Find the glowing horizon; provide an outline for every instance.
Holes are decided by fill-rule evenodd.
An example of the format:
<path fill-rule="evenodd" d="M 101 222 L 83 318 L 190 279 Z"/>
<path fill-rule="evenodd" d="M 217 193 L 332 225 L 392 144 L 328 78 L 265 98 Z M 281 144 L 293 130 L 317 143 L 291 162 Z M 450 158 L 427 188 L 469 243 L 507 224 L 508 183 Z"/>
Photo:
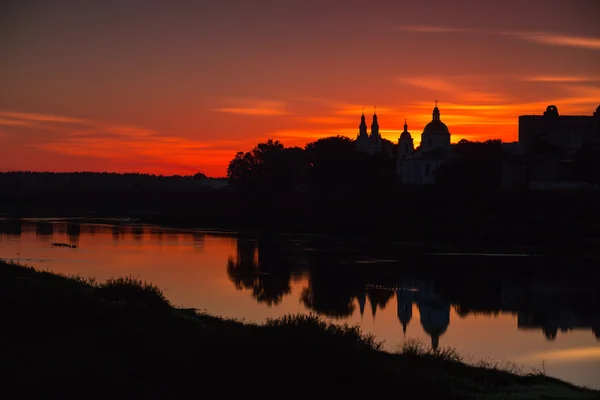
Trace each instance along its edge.
<path fill-rule="evenodd" d="M 288 146 L 302 146 L 319 138 L 339 134 L 355 139 L 363 108 L 369 124 L 376 105 L 382 136 L 396 143 L 405 120 L 417 146 L 424 126 L 430 121 L 435 99 L 439 100 L 442 121 L 448 126 L 453 139 L 517 141 L 518 115 L 542 114 L 550 103 L 557 106 L 561 115 L 592 115 L 600 103 L 600 30 L 593 17 L 598 5 L 589 0 L 578 0 L 572 5 L 553 0 L 528 7 L 515 0 L 498 7 L 467 0 L 458 7 L 439 0 L 424 4 L 391 4 L 382 0 L 364 10 L 360 2 L 335 0 L 325 3 L 310 0 L 274 6 L 266 1 L 227 0 L 202 7 L 192 4 L 158 4 L 142 9 L 132 0 L 102 6 L 67 0 L 30 7 L 16 6 L 9 10 L 0 43 L 4 62 L 0 66 L 0 170 L 141 172 L 166 175 L 202 173 L 220 178 L 237 151 L 246 151 L 270 137 Z"/>

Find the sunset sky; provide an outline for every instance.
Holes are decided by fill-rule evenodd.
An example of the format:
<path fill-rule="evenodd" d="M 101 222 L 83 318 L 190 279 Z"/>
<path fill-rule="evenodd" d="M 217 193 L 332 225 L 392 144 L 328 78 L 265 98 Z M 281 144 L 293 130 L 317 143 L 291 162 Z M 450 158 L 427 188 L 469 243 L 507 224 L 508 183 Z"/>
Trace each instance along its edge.
<path fill-rule="evenodd" d="M 452 132 L 452 140 L 498 138 L 509 141 L 517 140 L 517 118 L 523 114 L 541 114 L 549 103 L 557 105 L 561 114 L 591 115 L 600 103 L 600 0 L 411 1 L 389 0 L 207 0 L 203 1 L 163 0 L 48 1 L 10 0 L 0 4 L 0 170 L 148 172 L 158 174 L 192 174 L 200 171 L 211 176 L 224 176 L 228 162 L 239 150 L 249 150 L 257 143 L 268 138 L 280 139 L 286 146 L 301 145 L 320 137 L 340 134 L 355 138 L 363 106 L 369 122 L 376 105 L 383 136 L 396 143 L 405 118 L 417 145 L 424 125 L 430 121 L 434 100 L 439 100 L 440 116 Z"/>

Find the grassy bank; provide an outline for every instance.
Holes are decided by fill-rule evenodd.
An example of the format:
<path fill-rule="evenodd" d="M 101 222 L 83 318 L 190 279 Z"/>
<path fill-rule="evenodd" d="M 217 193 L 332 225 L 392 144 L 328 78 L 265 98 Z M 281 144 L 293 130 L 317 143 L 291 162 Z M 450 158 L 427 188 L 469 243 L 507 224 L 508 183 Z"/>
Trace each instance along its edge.
<path fill-rule="evenodd" d="M 375 338 L 363 334 L 355 327 L 330 325 L 315 317 L 293 316 L 267 321 L 262 325 L 246 324 L 173 307 L 157 287 L 132 279 L 114 279 L 100 283 L 37 271 L 31 268 L 0 261 L 0 339 L 4 346 L 0 366 L 5 390 L 16 389 L 21 397 L 136 398 L 169 398 L 212 395 L 227 396 L 235 394 L 262 398 L 287 397 L 298 398 L 308 396 L 320 398 L 326 393 L 355 398 L 360 392 L 371 395 L 396 393 L 411 398 L 429 397 L 458 398 L 598 398 L 600 393 L 585 390 L 539 374 L 526 375 L 464 364 L 456 353 L 448 349 L 433 353 L 409 342 L 396 354 L 384 352 Z"/>

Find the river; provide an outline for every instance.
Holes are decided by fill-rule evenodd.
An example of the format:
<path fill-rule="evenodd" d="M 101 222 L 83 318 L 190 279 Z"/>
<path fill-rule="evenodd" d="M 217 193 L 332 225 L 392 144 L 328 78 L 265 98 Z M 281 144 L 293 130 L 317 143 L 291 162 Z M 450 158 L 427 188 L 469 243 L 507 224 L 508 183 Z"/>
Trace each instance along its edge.
<path fill-rule="evenodd" d="M 334 323 L 360 324 L 363 330 L 385 341 L 385 349 L 393 350 L 408 338 L 420 340 L 427 346 L 454 348 L 470 362 L 486 361 L 520 368 L 526 372 L 544 370 L 545 374 L 600 390 L 600 306 L 599 263 L 576 258 L 550 259 L 527 254 L 495 254 L 491 255 L 456 253 L 419 254 L 399 244 L 342 239 L 323 236 L 265 236 L 205 230 L 178 230 L 106 220 L 101 223 L 83 223 L 75 220 L 24 219 L 20 220 L 0 220 L 0 258 L 18 261 L 45 270 L 103 280 L 110 277 L 131 276 L 157 284 L 175 306 L 198 309 L 229 318 L 257 322 L 291 313 L 315 313 Z M 66 243 L 73 247 L 59 246 L 55 243 Z"/>

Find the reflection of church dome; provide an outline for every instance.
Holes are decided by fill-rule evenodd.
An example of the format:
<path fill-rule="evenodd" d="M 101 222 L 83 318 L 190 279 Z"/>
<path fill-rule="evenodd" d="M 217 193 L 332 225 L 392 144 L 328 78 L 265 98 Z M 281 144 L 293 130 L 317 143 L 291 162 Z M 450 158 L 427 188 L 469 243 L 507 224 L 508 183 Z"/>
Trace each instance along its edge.
<path fill-rule="evenodd" d="M 431 336 L 433 350 L 437 350 L 439 342 L 439 338 L 447 329 L 449 325 L 450 313 L 450 304 L 442 301 L 425 301 L 418 304 L 420 316 L 421 324 L 425 332 Z"/>
<path fill-rule="evenodd" d="M 425 127 L 423 131 L 423 136 L 434 135 L 450 135 L 448 127 L 441 121 L 440 116 L 440 112 L 436 104 L 436 106 L 433 111 L 432 117 L 432 121 L 428 123 Z"/>

